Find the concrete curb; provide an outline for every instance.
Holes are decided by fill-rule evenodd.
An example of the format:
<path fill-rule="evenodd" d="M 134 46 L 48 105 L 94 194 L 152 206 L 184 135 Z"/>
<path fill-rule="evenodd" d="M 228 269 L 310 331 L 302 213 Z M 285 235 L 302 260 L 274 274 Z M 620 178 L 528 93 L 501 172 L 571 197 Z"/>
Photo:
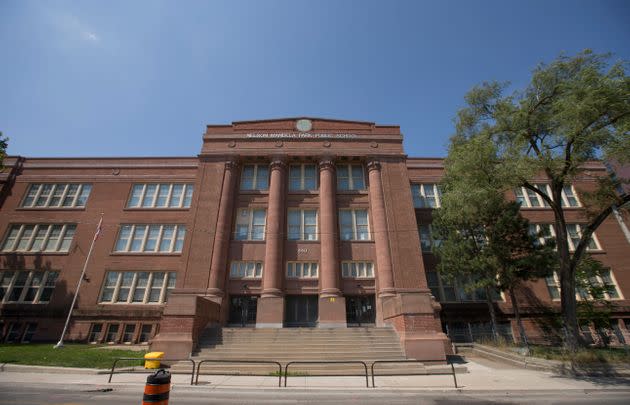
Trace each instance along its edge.
<path fill-rule="evenodd" d="M 508 351 L 495 347 L 474 343 L 472 346 L 472 353 L 477 356 L 497 361 L 505 362 L 519 367 L 556 373 L 563 375 L 579 376 L 588 375 L 617 376 L 630 377 L 630 368 L 619 365 L 607 364 L 599 364 L 587 365 L 579 364 L 573 365 L 568 362 L 554 360 L 550 360 L 527 356 L 520 355 L 511 351 Z"/>
<path fill-rule="evenodd" d="M 33 365 L 24 365 L 8 363 L 0 363 L 0 372 L 11 372 L 34 373 L 52 373 L 59 372 L 77 374 L 83 374 L 92 375 L 105 374 L 109 373 L 109 370 L 103 369 L 82 368 L 72 367 L 45 366 Z"/>

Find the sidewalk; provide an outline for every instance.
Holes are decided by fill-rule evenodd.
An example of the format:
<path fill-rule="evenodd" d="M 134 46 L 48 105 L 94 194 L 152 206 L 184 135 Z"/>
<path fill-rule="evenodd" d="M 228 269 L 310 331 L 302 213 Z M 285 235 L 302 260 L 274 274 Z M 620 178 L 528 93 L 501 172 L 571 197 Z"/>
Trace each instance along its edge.
<path fill-rule="evenodd" d="M 566 390 L 588 390 L 617 389 L 630 390 L 630 379 L 610 377 L 571 377 L 555 375 L 549 372 L 522 369 L 481 359 L 470 359 L 466 365 L 469 371 L 465 374 L 457 374 L 458 388 L 454 387 L 452 375 L 436 375 L 382 377 L 376 376 L 376 390 L 393 390 L 452 391 L 473 392 L 477 391 Z M 190 375 L 174 374 L 172 378 L 173 390 L 195 390 L 205 391 L 219 389 L 243 389 L 286 390 L 304 389 L 327 390 L 366 390 L 365 377 L 340 377 L 290 376 L 286 389 L 282 378 L 282 388 L 278 388 L 278 377 L 268 376 L 226 376 L 200 375 L 198 386 L 190 386 Z M 77 369 L 58 371 L 30 368 L 29 372 L 21 371 L 0 371 L 0 385 L 25 386 L 48 384 L 69 389 L 94 390 L 144 386 L 147 374 L 114 374 L 111 385 L 107 383 L 109 374 L 96 374 L 88 369 L 84 374 Z M 370 391 L 372 385 L 370 376 Z"/>

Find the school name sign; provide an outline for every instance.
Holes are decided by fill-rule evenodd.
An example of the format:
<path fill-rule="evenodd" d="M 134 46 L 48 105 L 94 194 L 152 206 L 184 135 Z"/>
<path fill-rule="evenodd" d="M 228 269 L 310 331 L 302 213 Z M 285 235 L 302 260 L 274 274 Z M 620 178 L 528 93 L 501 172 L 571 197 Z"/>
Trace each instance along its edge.
<path fill-rule="evenodd" d="M 247 133 L 245 138 L 264 139 L 353 139 L 358 138 L 358 134 L 346 133 L 308 133 L 290 132 L 288 133 Z"/>

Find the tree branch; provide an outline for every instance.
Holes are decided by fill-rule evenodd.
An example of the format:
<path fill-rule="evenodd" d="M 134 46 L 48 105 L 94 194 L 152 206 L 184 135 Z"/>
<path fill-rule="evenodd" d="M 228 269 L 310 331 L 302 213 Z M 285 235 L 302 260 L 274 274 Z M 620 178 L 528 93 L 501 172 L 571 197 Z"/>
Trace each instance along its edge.
<path fill-rule="evenodd" d="M 581 238 L 571 259 L 570 265 L 572 269 L 574 269 L 586 250 L 593 233 L 610 214 L 611 214 L 614 207 L 622 206 L 630 201 L 630 194 L 626 194 L 621 197 L 621 201 L 611 204 L 601 212 L 583 229 Z"/>

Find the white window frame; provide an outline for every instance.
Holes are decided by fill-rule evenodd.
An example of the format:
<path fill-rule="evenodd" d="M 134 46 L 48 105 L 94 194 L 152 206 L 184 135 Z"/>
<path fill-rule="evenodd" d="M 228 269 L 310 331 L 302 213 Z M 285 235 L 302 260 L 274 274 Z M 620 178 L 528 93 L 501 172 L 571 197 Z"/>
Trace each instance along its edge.
<path fill-rule="evenodd" d="M 76 224 L 70 223 L 56 224 L 47 223 L 49 224 L 10 224 L 5 235 L 2 246 L 2 252 L 32 252 L 55 253 L 66 253 L 70 251 L 76 232 Z M 42 250 L 48 244 L 52 231 L 55 226 L 61 226 L 60 234 L 52 250 Z M 24 236 L 25 229 L 30 226 L 34 226 L 32 232 L 27 240 L 25 249 L 16 250 Z M 31 250 L 39 230 L 46 228 L 45 233 L 39 249 L 35 250 Z M 72 237 L 67 249 L 61 250 L 61 248 L 68 232 L 72 232 Z M 8 247 L 7 245 L 12 229 L 18 229 L 15 239 Z"/>
<path fill-rule="evenodd" d="M 289 167 L 289 191 L 293 192 L 306 191 L 313 191 L 318 189 L 318 169 L 316 164 L 310 163 L 304 163 L 302 164 L 291 164 Z M 306 180 L 307 178 L 305 174 L 307 165 L 314 168 L 314 188 L 306 188 Z M 300 187 L 297 188 L 293 187 L 293 180 L 297 180 L 298 177 L 292 177 L 293 171 L 294 168 L 299 168 L 300 177 L 299 175 Z"/>
<path fill-rule="evenodd" d="M 286 272 L 285 274 L 287 279 L 318 279 L 319 275 L 319 263 L 312 261 L 288 261 L 286 264 Z"/>
<path fill-rule="evenodd" d="M 482 288 L 471 292 L 466 292 L 461 285 L 462 284 L 459 279 L 447 284 L 438 270 L 426 271 L 428 272 L 435 273 L 437 280 L 437 284 L 429 284 L 429 279 L 427 276 L 427 286 L 431 289 L 436 289 L 439 295 L 435 297 L 439 302 L 455 302 L 459 303 L 480 302 L 486 302 L 486 297 L 479 298 L 477 296 L 478 293 L 486 294 Z M 493 302 L 505 301 L 504 291 L 500 291 L 496 297 L 492 297 Z M 453 292 L 454 300 L 446 300 L 445 288 L 450 288 Z"/>
<path fill-rule="evenodd" d="M 0 272 L 0 281 L 3 281 L 5 272 L 13 272 L 13 275 L 6 286 L 6 290 L 1 300 L 0 298 L 0 303 L 40 304 L 47 304 L 51 301 L 42 301 L 41 297 L 45 289 L 52 289 L 51 298 L 56 287 L 56 282 L 59 275 L 59 271 L 24 270 L 4 270 Z M 20 273 L 28 273 L 27 277 L 22 288 L 20 295 L 17 300 L 10 300 L 10 296 L 11 296 L 17 280 Z M 39 286 L 35 287 L 31 286 L 35 272 L 39 273 L 43 273 Z M 30 288 L 37 288 L 37 291 L 32 301 L 25 300 L 27 294 Z M 47 282 L 49 277 L 55 282 L 54 286 L 47 286 Z M 0 288 L 4 288 L 1 285 Z"/>
<path fill-rule="evenodd" d="M 190 208 L 194 192 L 194 185 L 187 183 L 137 183 L 132 185 L 127 202 L 126 208 L 131 209 L 173 209 Z M 166 197 L 166 206 L 157 206 L 158 199 L 163 186 L 166 186 L 168 189 Z M 144 206 L 147 190 L 151 186 L 157 186 L 151 202 L 146 206 Z M 174 187 L 182 186 L 182 190 L 178 200 L 174 202 L 172 200 Z M 134 191 L 139 188 L 140 190 L 137 205 L 131 205 Z"/>
<path fill-rule="evenodd" d="M 514 190 L 516 201 L 522 200 L 522 208 L 546 209 L 550 208 L 549 204 L 537 193 L 525 187 L 519 187 Z M 565 185 L 562 191 L 561 196 L 562 200 L 561 205 L 564 208 L 578 208 L 583 206 L 573 185 Z M 540 190 L 544 192 L 547 196 L 553 200 L 550 184 L 546 183 L 534 183 L 533 185 Z M 566 193 L 566 189 L 570 189 L 571 194 L 575 199 L 578 205 L 570 205 L 568 197 Z M 535 200 L 538 205 L 535 205 L 531 202 Z"/>
<path fill-rule="evenodd" d="M 552 301 L 560 301 L 561 297 L 561 288 L 560 279 L 559 275 L 557 271 L 553 271 L 552 275 L 545 277 L 545 283 L 549 292 L 549 295 Z M 612 271 L 613 270 L 609 270 L 609 274 L 611 283 L 606 283 L 604 279 L 599 275 L 595 276 L 596 278 L 595 282 L 601 286 L 608 285 L 612 286 L 615 290 L 617 294 L 617 297 L 611 297 L 607 291 L 604 291 L 604 298 L 607 300 L 613 300 L 615 301 L 624 299 L 620 289 Z M 576 293 L 575 295 L 577 300 L 583 300 L 585 297 L 582 296 L 581 292 L 576 289 Z M 554 298 L 551 292 L 551 289 L 557 290 L 558 298 Z"/>
<path fill-rule="evenodd" d="M 230 263 L 229 278 L 235 280 L 258 279 L 262 279 L 264 268 L 263 261 L 235 260 Z M 249 273 L 251 269 L 251 275 Z"/>
<path fill-rule="evenodd" d="M 318 217 L 318 211 L 315 209 L 303 209 L 301 208 L 295 209 L 292 208 L 288 210 L 287 217 L 287 239 L 293 241 L 315 241 L 319 240 Z M 315 214 L 315 229 L 314 233 L 306 233 L 306 226 L 305 222 L 306 212 L 312 213 L 313 211 Z M 293 225 L 290 223 L 291 213 L 299 213 L 299 217 L 300 221 L 298 225 Z M 299 227 L 298 236 L 297 238 L 292 237 L 292 235 L 289 229 L 293 226 Z M 311 227 L 314 225 L 309 225 L 307 226 Z M 310 237 L 312 234 L 312 238 Z"/>
<path fill-rule="evenodd" d="M 92 189 L 92 183 L 33 183 L 29 185 L 19 207 L 30 209 L 49 209 L 53 208 L 64 209 L 68 209 L 85 208 Z M 35 205 L 41 196 L 45 186 L 52 186 L 50 192 L 47 196 L 43 205 Z M 63 205 L 70 189 L 74 185 L 78 186 L 76 192 L 72 198 L 70 205 Z M 82 205 L 78 205 L 80 198 L 83 194 L 86 188 L 85 203 Z M 60 190 L 59 200 L 55 205 L 51 205 L 53 199 Z M 27 201 L 32 193 L 34 193 L 30 202 L 27 206 Z"/>
<path fill-rule="evenodd" d="M 342 278 L 347 279 L 374 279 L 375 269 L 375 264 L 371 261 L 366 261 L 350 260 L 348 261 L 341 261 Z M 355 272 L 356 276 L 352 276 L 352 270 L 353 266 L 355 268 Z M 364 275 L 361 275 L 362 269 Z"/>
<path fill-rule="evenodd" d="M 260 241 L 266 239 L 266 226 L 267 212 L 265 208 L 237 208 L 237 216 L 235 221 L 234 234 L 234 240 L 249 241 Z M 265 220 L 263 225 L 254 225 L 254 216 L 255 211 L 263 211 Z M 245 238 L 239 238 L 238 227 L 240 226 L 247 225 L 247 234 Z M 254 231 L 254 226 L 262 226 L 262 238 L 256 239 L 253 238 L 255 234 Z M 243 213 L 247 213 L 244 216 Z"/>
<path fill-rule="evenodd" d="M 166 303 L 169 292 L 175 287 L 176 279 L 176 272 L 168 271 L 107 271 L 103 280 L 98 300 L 98 304 L 129 305 L 161 305 Z M 134 296 L 138 281 L 138 277 L 141 272 L 150 274 L 144 287 L 139 287 L 145 289 L 142 302 L 134 302 Z M 160 287 L 160 295 L 157 302 L 150 302 L 151 290 L 154 289 L 153 282 L 154 275 L 161 272 L 164 276 Z M 129 287 L 124 287 L 129 289 L 126 301 L 118 301 L 120 290 L 122 286 L 123 278 L 124 273 L 133 273 L 132 281 Z M 113 288 L 106 285 L 109 273 L 116 273 L 117 277 L 114 285 L 111 300 L 107 301 L 102 299 L 106 288 Z"/>
<path fill-rule="evenodd" d="M 239 189 L 242 191 L 265 191 L 269 189 L 269 185 L 270 181 L 269 180 L 270 172 L 268 164 L 244 164 L 241 173 L 241 179 Z M 244 188 L 244 184 L 245 168 L 248 167 L 254 167 L 253 173 L 252 184 L 252 188 Z M 262 188 L 258 188 L 258 181 L 260 176 L 259 172 L 261 167 L 266 168 L 266 177 L 267 175 L 266 187 Z"/>
<path fill-rule="evenodd" d="M 438 183 L 412 183 L 411 188 L 414 206 L 414 208 L 428 208 L 432 209 L 441 207 L 441 191 Z M 432 197 L 435 201 L 435 206 L 432 206 L 427 202 L 430 197 L 427 193 L 427 189 L 430 189 L 434 192 Z"/>
<path fill-rule="evenodd" d="M 182 253 L 187 230 L 185 225 L 181 224 L 121 224 L 118 233 L 114 246 L 114 253 L 137 254 L 174 254 Z M 168 250 L 160 250 L 164 235 L 165 227 L 173 227 L 173 235 Z M 158 235 L 155 244 L 155 250 L 145 250 L 146 246 L 152 227 L 159 227 Z M 144 230 L 144 234 L 142 238 L 140 249 L 139 251 L 131 251 L 131 247 L 135 237 L 136 230 Z M 121 239 L 122 234 L 124 227 L 130 227 L 130 233 L 123 249 L 117 250 L 118 243 Z M 181 241 L 181 249 L 177 251 L 177 246 Z"/>
<path fill-rule="evenodd" d="M 370 226 L 369 213 L 368 209 L 364 208 L 352 208 L 350 209 L 339 209 L 339 221 L 340 239 L 343 241 L 369 241 L 373 240 L 372 237 L 371 227 Z M 352 221 L 352 238 L 350 239 L 344 238 L 344 233 L 342 229 L 342 224 L 341 220 L 342 212 L 350 212 Z M 357 219 L 356 221 L 358 211 L 365 211 L 366 215 L 367 237 L 366 239 L 359 239 L 359 234 L 357 226 Z"/>
<path fill-rule="evenodd" d="M 533 236 L 538 236 L 538 242 L 541 244 L 545 244 L 545 237 L 540 236 L 541 230 L 543 226 L 547 228 L 549 232 L 550 237 L 556 238 L 555 228 L 554 228 L 553 224 L 545 223 L 530 223 L 530 233 L 535 227 L 536 235 Z M 571 237 L 569 228 L 575 226 L 578 235 L 581 239 L 582 233 L 582 225 L 575 223 L 567 223 L 567 239 L 568 243 L 569 251 L 575 251 L 576 246 L 573 241 Z M 586 251 L 601 251 L 602 248 L 594 231 L 591 236 L 591 240 L 595 246 L 594 248 L 587 245 Z"/>
<path fill-rule="evenodd" d="M 336 168 L 337 176 L 337 187 L 338 191 L 355 191 L 366 190 L 367 186 L 365 171 L 363 164 L 353 163 L 344 163 L 336 165 L 337 169 Z M 354 178 L 352 174 L 352 167 L 361 167 L 361 174 L 362 178 L 363 186 L 362 188 L 357 188 L 354 183 Z M 348 188 L 342 188 L 338 185 L 340 184 L 339 177 L 340 177 L 339 172 L 339 167 L 345 167 L 348 171 Z"/>

